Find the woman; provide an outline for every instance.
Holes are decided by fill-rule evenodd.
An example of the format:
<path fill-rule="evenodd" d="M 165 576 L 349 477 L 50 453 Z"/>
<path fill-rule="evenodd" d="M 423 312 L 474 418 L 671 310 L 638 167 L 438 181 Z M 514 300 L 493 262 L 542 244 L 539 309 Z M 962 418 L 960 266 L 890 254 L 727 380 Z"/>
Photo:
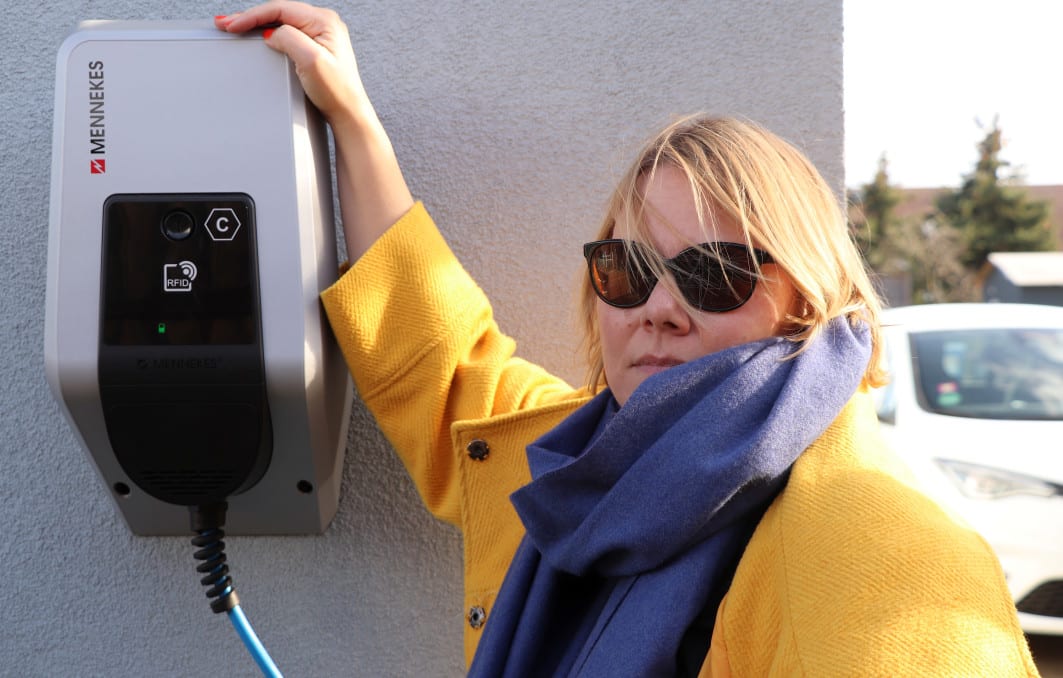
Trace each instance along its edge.
<path fill-rule="evenodd" d="M 829 187 L 801 154 L 765 130 L 735 120 L 700 117 L 678 120 L 650 140 L 615 192 L 597 239 L 583 248 L 589 271 L 582 295 L 592 379 L 580 390 L 513 356 L 514 344 L 494 323 L 489 303 L 449 250 L 422 206 L 411 198 L 390 144 L 361 84 L 345 27 L 336 13 L 295 2 L 275 2 L 215 20 L 221 29 L 239 33 L 268 24 L 266 43 L 293 59 L 307 93 L 332 125 L 337 149 L 337 182 L 351 268 L 322 298 L 363 399 L 409 470 L 429 510 L 463 529 L 467 620 L 465 650 L 472 676 L 1036 675 L 999 567 L 987 544 L 907 485 L 900 465 L 880 444 L 868 388 L 884 382 L 878 368 L 878 304 Z"/>

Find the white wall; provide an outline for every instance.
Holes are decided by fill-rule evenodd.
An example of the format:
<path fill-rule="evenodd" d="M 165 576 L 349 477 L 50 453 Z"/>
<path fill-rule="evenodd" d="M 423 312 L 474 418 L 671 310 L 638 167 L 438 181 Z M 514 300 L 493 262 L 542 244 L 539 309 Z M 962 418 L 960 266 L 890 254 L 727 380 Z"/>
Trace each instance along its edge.
<path fill-rule="evenodd" d="M 674 115 L 700 110 L 743 115 L 763 123 L 804 149 L 842 194 L 842 0 L 646 2 L 642 0 L 572 3 L 407 0 L 391 3 L 336 0 L 354 35 L 366 84 L 391 134 L 415 195 L 424 200 L 460 257 L 494 300 L 500 325 L 518 339 L 521 353 L 577 382 L 583 378 L 571 312 L 575 279 L 583 272 L 580 245 L 595 232 L 608 189 L 644 136 Z M 54 403 L 45 382 L 42 358 L 52 101 L 56 49 L 77 20 L 92 18 L 208 18 L 240 7 L 203 0 L 100 0 L 90 3 L 47 1 L 8 3 L 0 60 L 3 66 L 0 226 L 0 385 L 0 509 L 7 535 L 0 546 L 0 676 L 186 676 L 212 671 L 228 676 L 256 675 L 256 670 L 224 618 L 210 612 L 195 574 L 190 545 L 184 539 L 131 537 Z M 295 538 L 231 538 L 227 546 L 244 609 L 281 668 L 290 676 L 461 676 L 461 536 L 424 513 L 403 471 L 363 409 L 354 414 L 339 516 L 324 536 Z"/>

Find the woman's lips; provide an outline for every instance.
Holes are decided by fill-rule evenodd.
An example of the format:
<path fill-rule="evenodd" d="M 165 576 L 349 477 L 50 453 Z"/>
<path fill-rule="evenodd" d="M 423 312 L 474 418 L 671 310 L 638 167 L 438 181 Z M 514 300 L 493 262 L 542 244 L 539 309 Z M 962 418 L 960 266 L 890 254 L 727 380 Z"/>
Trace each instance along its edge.
<path fill-rule="evenodd" d="M 681 364 L 685 361 L 673 357 L 667 356 L 646 355 L 640 357 L 633 362 L 632 366 L 636 368 L 641 368 L 653 371 L 658 371 L 672 367 Z"/>

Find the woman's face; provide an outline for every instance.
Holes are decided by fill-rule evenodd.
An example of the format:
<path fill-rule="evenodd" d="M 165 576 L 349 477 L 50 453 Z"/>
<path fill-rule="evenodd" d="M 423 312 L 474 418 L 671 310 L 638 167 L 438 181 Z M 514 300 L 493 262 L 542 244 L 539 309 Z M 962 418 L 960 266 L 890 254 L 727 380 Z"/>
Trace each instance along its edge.
<path fill-rule="evenodd" d="M 647 377 L 668 368 L 739 344 L 781 334 L 787 313 L 794 304 L 796 292 L 791 282 L 775 264 L 763 264 L 765 279 L 759 279 L 752 297 L 738 309 L 720 313 L 694 311 L 692 316 L 675 295 L 679 294 L 670 275 L 658 282 L 645 304 L 631 308 L 616 308 L 596 299 L 605 376 L 616 399 L 621 406 Z M 659 167 L 651 181 L 642 180 L 640 189 L 647 205 L 647 223 L 651 246 L 665 258 L 673 257 L 692 243 L 705 242 L 689 183 L 682 171 L 666 164 Z M 741 228 L 726 215 L 716 214 L 716 222 L 708 226 L 710 240 L 742 243 L 745 239 Z M 612 237 L 628 239 L 629 235 L 619 223 Z"/>

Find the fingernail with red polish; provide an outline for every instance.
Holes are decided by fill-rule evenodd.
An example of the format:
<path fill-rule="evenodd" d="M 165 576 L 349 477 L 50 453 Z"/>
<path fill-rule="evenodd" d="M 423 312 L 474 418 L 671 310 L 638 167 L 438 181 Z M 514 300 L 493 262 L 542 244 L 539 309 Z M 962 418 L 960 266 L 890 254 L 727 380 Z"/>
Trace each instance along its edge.
<path fill-rule="evenodd" d="M 264 39 L 268 39 L 272 36 L 275 31 L 275 29 L 273 28 L 269 28 L 264 30 L 262 34 Z"/>

